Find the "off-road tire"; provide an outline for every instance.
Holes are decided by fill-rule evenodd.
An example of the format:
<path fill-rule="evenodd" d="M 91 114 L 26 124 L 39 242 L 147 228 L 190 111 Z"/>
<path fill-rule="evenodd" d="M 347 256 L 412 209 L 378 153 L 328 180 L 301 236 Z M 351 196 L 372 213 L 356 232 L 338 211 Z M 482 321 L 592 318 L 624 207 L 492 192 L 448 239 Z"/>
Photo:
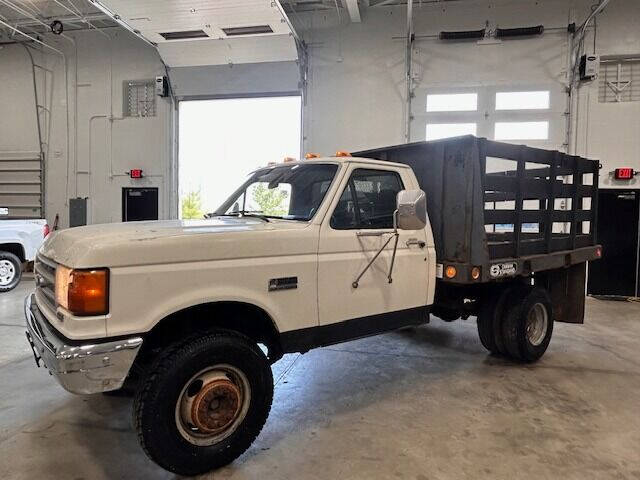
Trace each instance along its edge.
<path fill-rule="evenodd" d="M 217 330 L 191 337 L 167 350 L 153 363 L 136 394 L 133 409 L 134 423 L 141 446 L 149 458 L 165 469 L 181 475 L 198 475 L 229 464 L 247 450 L 263 428 L 270 410 L 273 396 L 273 378 L 269 362 L 256 343 L 245 336 L 235 332 Z M 216 364 L 228 364 L 242 371 L 248 379 L 251 392 L 247 414 L 235 431 L 218 443 L 208 446 L 196 446 L 186 440 L 180 433 L 176 424 L 176 405 L 185 384 L 200 370 Z"/>
<path fill-rule="evenodd" d="M 546 290 L 541 287 L 519 287 L 511 297 L 502 324 L 502 337 L 508 356 L 517 362 L 529 363 L 537 361 L 545 353 L 551 340 L 553 329 L 553 312 L 551 300 Z M 535 308 L 542 309 L 546 315 L 546 328 L 541 330 L 541 339 L 538 344 L 533 344 L 527 332 L 527 323 L 529 316 Z"/>
<path fill-rule="evenodd" d="M 4 251 L 0 251 L 0 260 L 4 260 L 10 262 L 13 266 L 15 272 L 15 276 L 9 284 L 5 285 L 0 285 L 0 292 L 7 292 L 14 289 L 20 282 L 22 275 L 22 264 L 19 258 L 15 254 L 8 252 Z"/>

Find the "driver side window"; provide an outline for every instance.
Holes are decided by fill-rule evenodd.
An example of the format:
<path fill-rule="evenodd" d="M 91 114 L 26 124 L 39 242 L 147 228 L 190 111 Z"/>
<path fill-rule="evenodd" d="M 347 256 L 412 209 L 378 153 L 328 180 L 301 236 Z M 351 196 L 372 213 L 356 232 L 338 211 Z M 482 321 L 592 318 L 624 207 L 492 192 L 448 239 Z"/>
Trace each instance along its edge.
<path fill-rule="evenodd" d="M 334 229 L 380 229 L 393 228 L 393 214 L 396 208 L 396 194 L 404 188 L 398 172 L 380 170 L 356 169 L 352 174 L 347 185 L 344 190 L 330 220 L 330 226 Z"/>

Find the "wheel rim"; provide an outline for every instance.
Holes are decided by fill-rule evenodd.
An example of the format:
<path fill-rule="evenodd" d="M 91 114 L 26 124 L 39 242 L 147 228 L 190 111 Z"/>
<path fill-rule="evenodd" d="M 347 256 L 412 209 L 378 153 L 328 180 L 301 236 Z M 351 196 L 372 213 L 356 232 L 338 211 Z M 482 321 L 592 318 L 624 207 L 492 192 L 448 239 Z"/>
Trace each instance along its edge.
<path fill-rule="evenodd" d="M 206 368 L 192 376 L 185 384 L 178 398 L 175 411 L 176 424 L 180 433 L 185 440 L 197 446 L 209 446 L 220 442 L 233 433 L 245 418 L 250 404 L 251 393 L 248 379 L 242 371 L 231 365 L 222 364 Z"/>
<path fill-rule="evenodd" d="M 2 259 L 4 260 L 0 260 L 0 286 L 5 286 L 11 284 L 14 280 L 16 276 L 16 268 L 14 264 L 8 260 Z"/>
<path fill-rule="evenodd" d="M 548 325 L 548 315 L 545 306 L 541 303 L 536 303 L 529 312 L 527 319 L 526 330 L 527 339 L 533 346 L 539 346 L 543 341 L 546 336 Z"/>

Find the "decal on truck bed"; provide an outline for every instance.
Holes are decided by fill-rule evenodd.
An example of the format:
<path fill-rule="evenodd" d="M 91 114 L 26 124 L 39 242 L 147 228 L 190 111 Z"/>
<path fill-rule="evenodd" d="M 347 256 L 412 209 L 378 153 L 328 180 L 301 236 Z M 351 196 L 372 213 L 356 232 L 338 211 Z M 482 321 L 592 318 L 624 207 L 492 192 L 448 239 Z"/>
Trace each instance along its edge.
<path fill-rule="evenodd" d="M 493 278 L 498 278 L 508 276 L 512 276 L 516 275 L 517 269 L 517 262 L 504 262 L 506 263 L 493 264 L 490 268 L 490 276 Z"/>

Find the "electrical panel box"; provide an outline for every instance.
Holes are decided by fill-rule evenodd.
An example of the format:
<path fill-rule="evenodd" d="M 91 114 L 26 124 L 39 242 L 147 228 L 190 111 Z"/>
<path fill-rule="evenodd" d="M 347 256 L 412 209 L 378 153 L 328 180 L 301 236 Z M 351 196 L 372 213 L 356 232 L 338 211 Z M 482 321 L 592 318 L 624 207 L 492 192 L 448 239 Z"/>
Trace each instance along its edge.
<path fill-rule="evenodd" d="M 600 60 L 599 56 L 590 54 L 586 54 L 581 57 L 580 64 L 580 80 L 592 80 L 596 78 L 598 74 Z"/>
<path fill-rule="evenodd" d="M 69 201 L 69 227 L 74 227 L 87 225 L 87 198 L 70 198 Z"/>
<path fill-rule="evenodd" d="M 155 81 L 155 91 L 158 96 L 163 97 L 167 97 L 169 93 L 168 76 L 156 76 Z"/>

